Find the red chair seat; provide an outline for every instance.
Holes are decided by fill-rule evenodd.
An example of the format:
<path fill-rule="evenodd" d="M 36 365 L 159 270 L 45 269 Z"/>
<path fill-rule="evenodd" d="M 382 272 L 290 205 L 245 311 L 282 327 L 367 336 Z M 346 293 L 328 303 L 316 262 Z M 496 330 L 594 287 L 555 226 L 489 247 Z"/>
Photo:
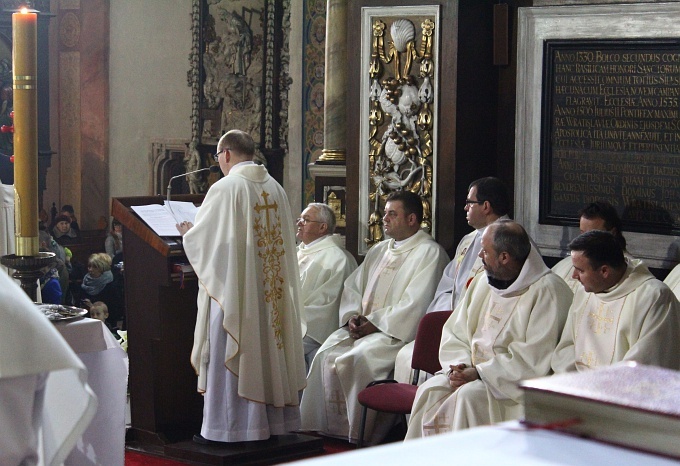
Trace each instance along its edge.
<path fill-rule="evenodd" d="M 358 396 L 358 401 L 365 406 L 370 406 L 372 410 L 398 414 L 410 414 L 416 393 L 418 387 L 411 384 L 399 383 L 387 383 L 369 387 L 361 391 Z"/>

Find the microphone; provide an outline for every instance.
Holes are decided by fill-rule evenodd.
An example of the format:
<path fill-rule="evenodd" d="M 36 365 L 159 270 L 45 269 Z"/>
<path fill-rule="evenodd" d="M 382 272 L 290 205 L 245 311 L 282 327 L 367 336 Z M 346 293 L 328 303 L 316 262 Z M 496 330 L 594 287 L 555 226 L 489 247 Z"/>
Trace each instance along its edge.
<path fill-rule="evenodd" d="M 171 184 L 173 180 L 180 178 L 185 177 L 189 175 L 205 171 L 210 171 L 210 173 L 216 173 L 220 171 L 220 167 L 216 165 L 192 171 L 182 174 L 171 177 L 168 184 L 167 189 L 166 200 L 169 202 L 171 199 Z"/>

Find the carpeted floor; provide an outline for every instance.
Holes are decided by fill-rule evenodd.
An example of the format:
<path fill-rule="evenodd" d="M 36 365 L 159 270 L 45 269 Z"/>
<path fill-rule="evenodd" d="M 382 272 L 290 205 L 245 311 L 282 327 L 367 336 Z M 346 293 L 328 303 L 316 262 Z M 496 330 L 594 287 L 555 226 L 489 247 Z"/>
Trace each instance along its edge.
<path fill-rule="evenodd" d="M 195 463 L 186 463 L 175 460 L 168 459 L 136 451 L 131 451 L 127 450 L 125 456 L 125 466 L 195 466 Z M 324 453 L 315 456 L 329 455 L 354 450 L 356 446 L 345 441 L 326 437 L 322 437 L 324 441 Z"/>

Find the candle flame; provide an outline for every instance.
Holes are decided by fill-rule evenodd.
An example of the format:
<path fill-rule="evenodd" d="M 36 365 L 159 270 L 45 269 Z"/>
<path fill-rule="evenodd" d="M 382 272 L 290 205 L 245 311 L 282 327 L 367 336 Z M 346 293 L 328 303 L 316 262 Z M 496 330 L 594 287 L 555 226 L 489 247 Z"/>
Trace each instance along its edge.
<path fill-rule="evenodd" d="M 27 14 L 29 11 L 27 7 L 21 7 L 20 9 L 20 13 L 23 14 Z"/>

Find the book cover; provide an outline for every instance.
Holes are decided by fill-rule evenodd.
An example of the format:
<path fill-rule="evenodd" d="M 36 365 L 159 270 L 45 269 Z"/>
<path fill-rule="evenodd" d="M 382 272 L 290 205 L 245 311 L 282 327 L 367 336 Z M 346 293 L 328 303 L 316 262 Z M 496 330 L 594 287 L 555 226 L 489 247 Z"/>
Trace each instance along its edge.
<path fill-rule="evenodd" d="M 622 446 L 680 458 L 680 372 L 662 368 L 631 363 L 622 363 L 585 372 L 577 372 L 546 377 L 521 382 L 520 386 L 524 391 L 525 416 L 523 422 L 529 426 L 558 430 Z"/>

